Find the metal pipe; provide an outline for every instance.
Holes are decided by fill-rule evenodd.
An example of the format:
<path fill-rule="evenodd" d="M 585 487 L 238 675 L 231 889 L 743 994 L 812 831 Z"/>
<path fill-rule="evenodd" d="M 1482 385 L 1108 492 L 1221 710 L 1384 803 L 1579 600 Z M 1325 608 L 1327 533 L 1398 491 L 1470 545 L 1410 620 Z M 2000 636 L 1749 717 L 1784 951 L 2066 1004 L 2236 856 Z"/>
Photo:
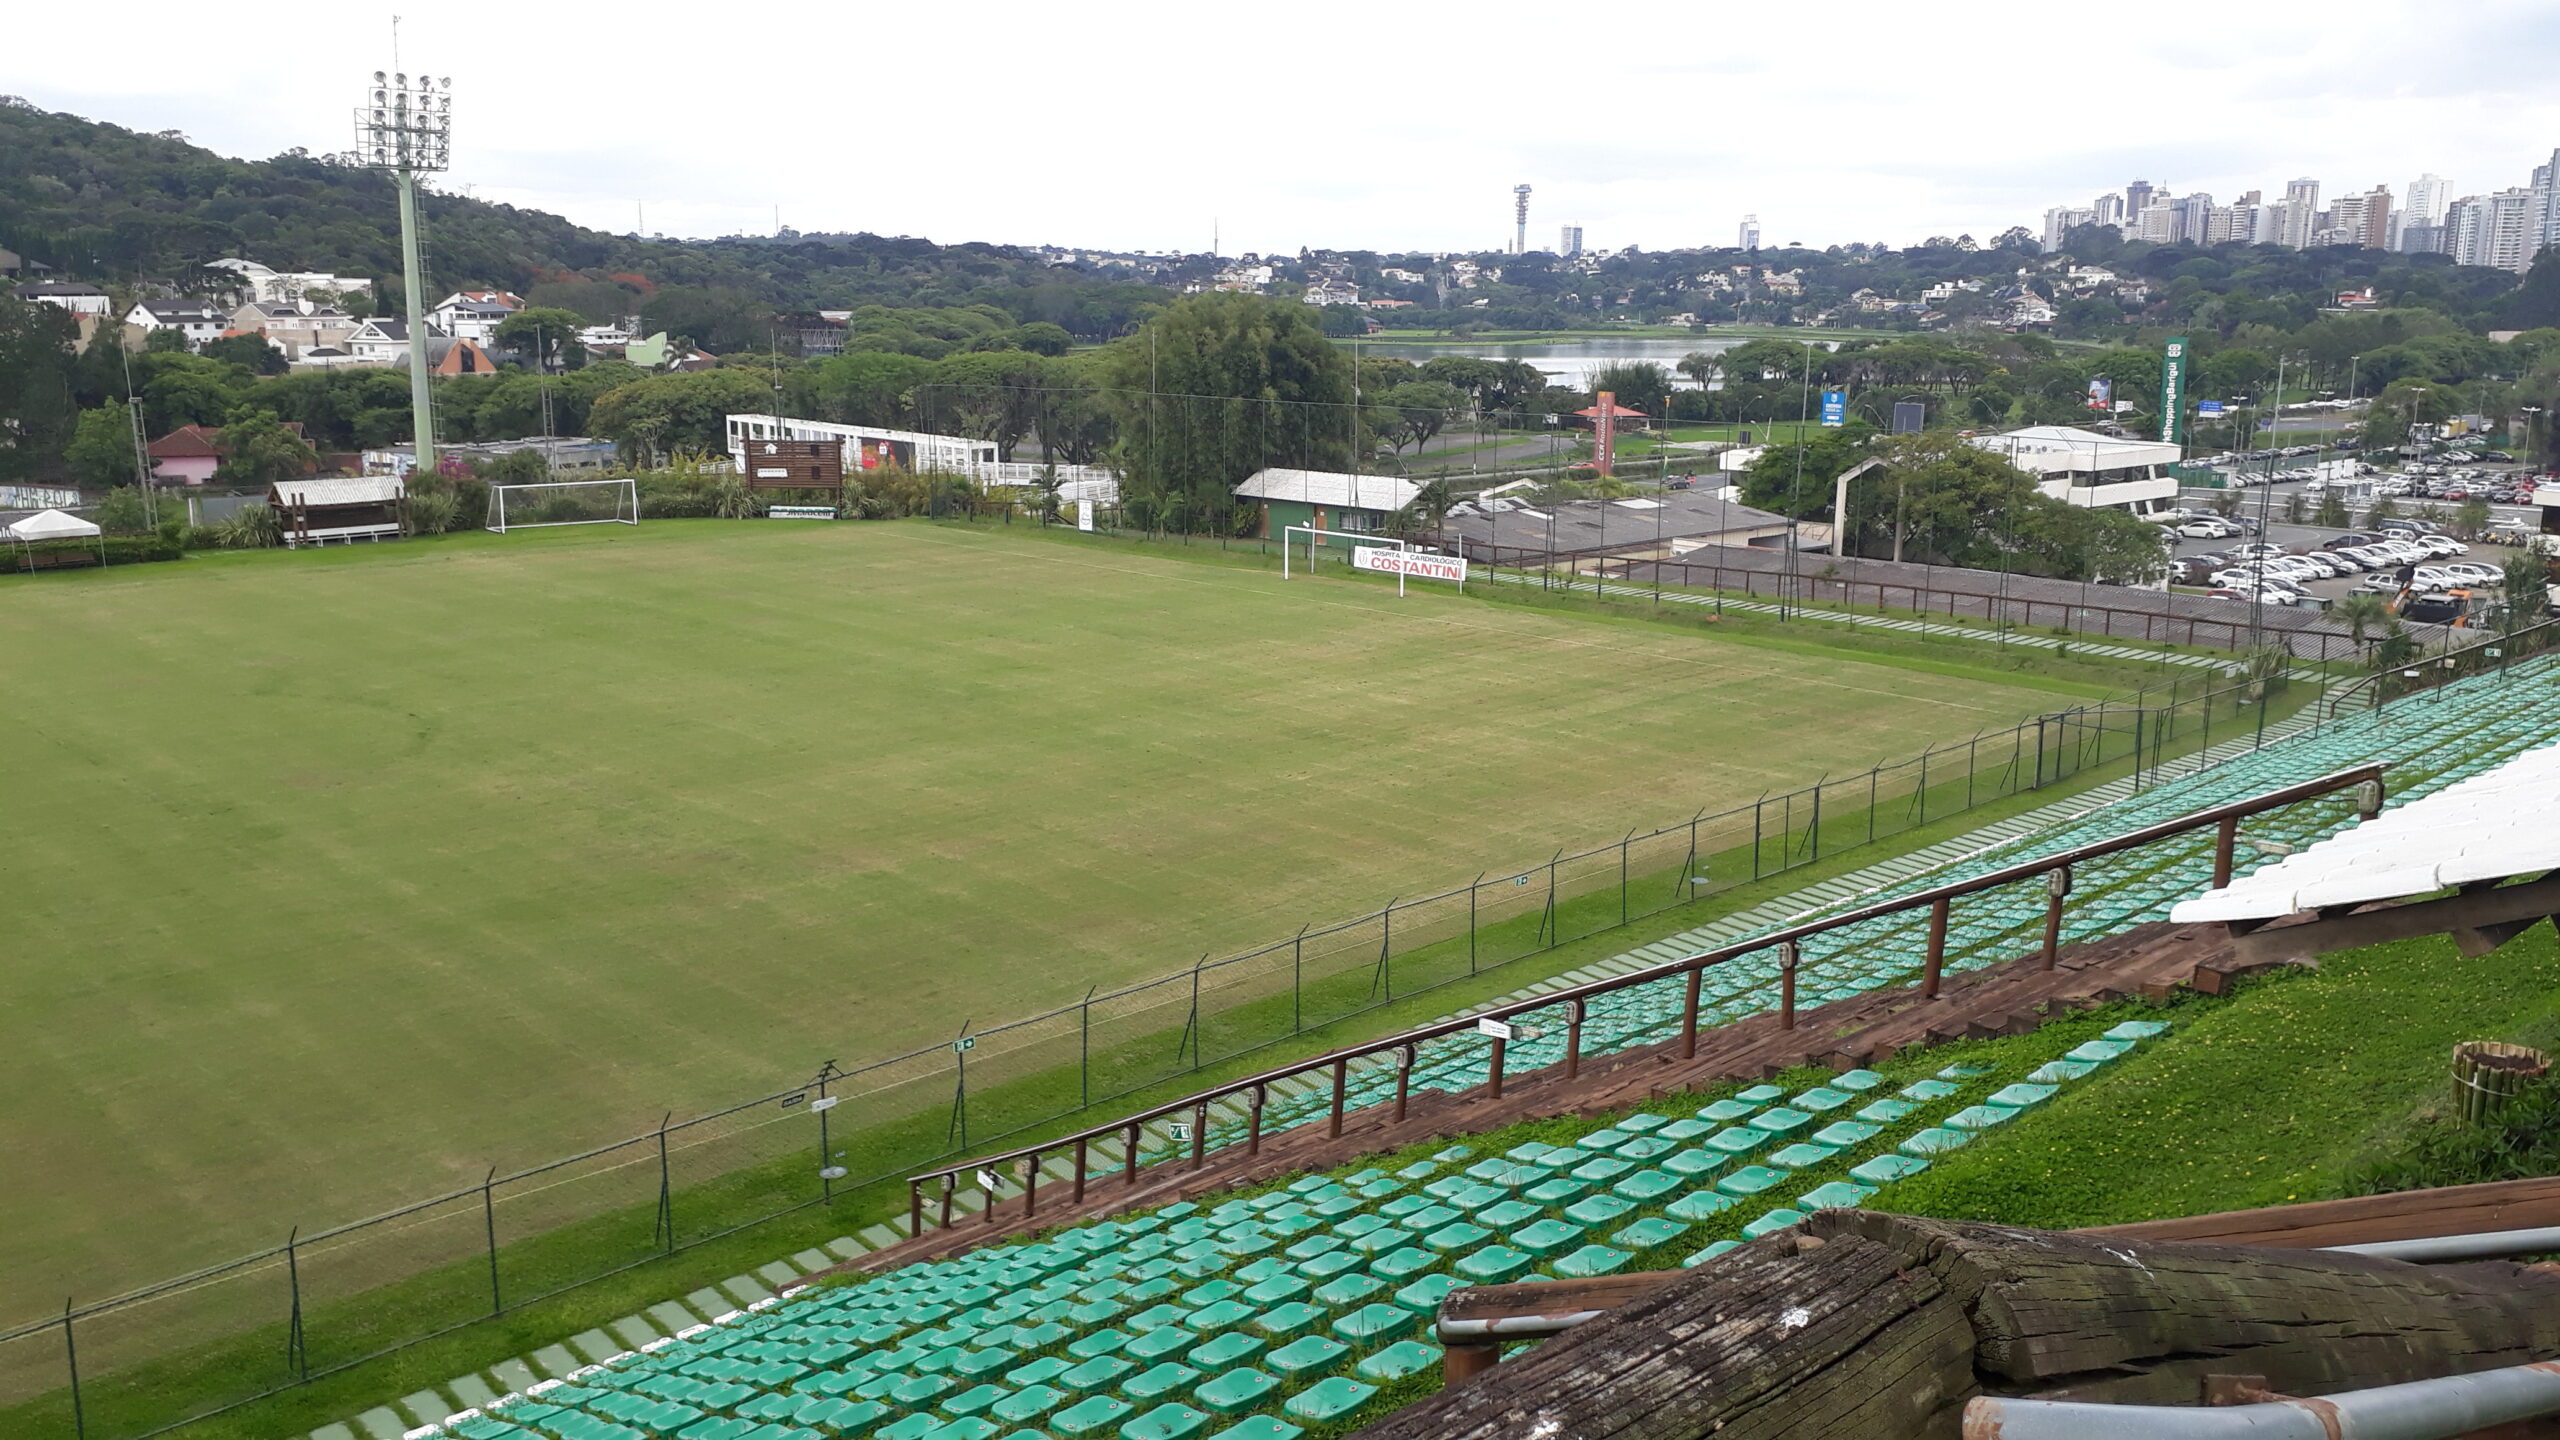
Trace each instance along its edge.
<path fill-rule="evenodd" d="M 2222 1407 L 2186 1407 L 2113 1405 L 1982 1396 L 1968 1402 L 1963 1418 L 1963 1435 L 2013 1440 L 2302 1440 L 2445 1440 L 2498 1425 L 2560 1413 L 2560 1360 L 2307 1398 Z"/>
<path fill-rule="evenodd" d="M 1458 1344 L 1495 1338 L 1506 1339 L 1554 1335 L 1601 1316 L 1605 1310 L 1593 1309 L 1555 1315 L 1494 1317 L 1479 1319 L 1442 1319 L 1437 1324 L 1438 1334 L 1443 1344 Z"/>
<path fill-rule="evenodd" d="M 2492 1259 L 2560 1252 L 2560 1227 L 2543 1227 L 2322 1247 L 2328 1250 L 2422 1264 Z"/>

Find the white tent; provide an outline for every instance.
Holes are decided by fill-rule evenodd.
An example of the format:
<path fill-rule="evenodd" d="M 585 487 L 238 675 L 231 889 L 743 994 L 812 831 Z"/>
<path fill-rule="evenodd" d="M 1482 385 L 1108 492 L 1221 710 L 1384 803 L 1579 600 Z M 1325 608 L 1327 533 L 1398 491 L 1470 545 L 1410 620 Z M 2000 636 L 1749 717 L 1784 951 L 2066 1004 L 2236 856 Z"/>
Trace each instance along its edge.
<path fill-rule="evenodd" d="M 33 570 L 32 545 L 39 542 L 78 539 L 94 539 L 98 548 L 98 562 L 103 565 L 105 560 L 101 527 L 58 509 L 47 509 L 8 525 L 0 534 L 22 545 L 22 566 Z"/>
<path fill-rule="evenodd" d="M 5 532 L 9 538 L 23 542 L 30 542 L 96 537 L 102 534 L 100 526 L 57 509 L 48 509 L 8 525 Z"/>

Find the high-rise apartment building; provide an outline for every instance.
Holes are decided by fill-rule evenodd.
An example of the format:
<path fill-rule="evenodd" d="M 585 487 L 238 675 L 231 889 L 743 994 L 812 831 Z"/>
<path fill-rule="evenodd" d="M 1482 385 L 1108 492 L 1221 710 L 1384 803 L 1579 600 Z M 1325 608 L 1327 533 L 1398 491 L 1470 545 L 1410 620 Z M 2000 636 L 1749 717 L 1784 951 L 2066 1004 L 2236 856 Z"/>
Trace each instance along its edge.
<path fill-rule="evenodd" d="M 2167 202 L 2172 214 L 2171 237 L 2174 242 L 2206 244 L 2209 218 L 2214 207 L 2210 194 L 2199 192 Z"/>
<path fill-rule="evenodd" d="M 2428 226 L 2441 226 L 2449 198 L 2444 178 L 2428 172 L 2409 183 L 2403 212 L 2407 223 Z"/>
<path fill-rule="evenodd" d="M 2533 214 L 2533 194 L 2528 188 L 2518 187 L 2482 196 L 2467 196 L 2450 203 L 2445 220 L 2446 248 L 2458 263 L 2519 271 L 2526 269 L 2535 251 L 2530 230 Z"/>
<path fill-rule="evenodd" d="M 2305 177 L 2288 182 L 2286 189 L 2285 210 L 2281 232 L 2276 242 L 2295 249 L 2306 248 L 2311 242 L 2318 222 L 2319 200 L 2319 181 Z"/>
<path fill-rule="evenodd" d="M 2555 151 L 2550 161 L 2534 169 L 2528 189 L 2531 195 L 2527 225 L 2528 229 L 2527 250 L 2525 262 L 2529 268 L 2532 256 L 2548 245 L 2560 244 L 2560 149 Z"/>
<path fill-rule="evenodd" d="M 2124 192 L 2125 214 L 2129 217 L 2138 217 L 2162 192 L 2162 187 L 2156 187 L 2150 182 L 2138 179 L 2129 183 Z"/>
<path fill-rule="evenodd" d="M 2137 213 L 2127 231 L 2128 237 L 2155 243 L 2171 243 L 2176 237 L 2176 212 L 2169 203 L 2152 203 Z"/>
<path fill-rule="evenodd" d="M 2067 240 L 2071 230 L 2095 223 L 2093 210 L 2085 207 L 2054 207 L 2045 212 L 2041 248 L 2048 253 L 2058 251 Z"/>
<path fill-rule="evenodd" d="M 1560 249 L 1559 254 L 1565 258 L 1579 257 L 1583 252 L 1584 246 L 1583 236 L 1584 232 L 1583 227 L 1576 225 L 1561 226 Z"/>
<path fill-rule="evenodd" d="M 1761 230 L 1756 214 L 1744 216 L 1739 229 L 1739 248 L 1748 251 L 1754 251 L 1761 247 Z"/>
<path fill-rule="evenodd" d="M 2110 192 L 2096 197 L 2091 209 L 2092 219 L 2090 223 L 2122 227 L 2127 214 L 2123 196 Z"/>

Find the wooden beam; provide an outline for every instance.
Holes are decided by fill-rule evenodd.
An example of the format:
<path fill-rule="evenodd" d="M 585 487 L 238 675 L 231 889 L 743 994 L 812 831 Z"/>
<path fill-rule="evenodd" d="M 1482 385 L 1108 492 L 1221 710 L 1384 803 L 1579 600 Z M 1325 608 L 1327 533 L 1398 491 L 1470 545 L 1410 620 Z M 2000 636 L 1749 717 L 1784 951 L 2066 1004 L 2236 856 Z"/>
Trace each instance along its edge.
<path fill-rule="evenodd" d="M 2384 942 L 2442 934 L 2451 935 L 2464 955 L 2485 954 L 2542 918 L 2560 915 L 2560 871 L 2534 881 L 2402 904 L 2379 906 L 2295 924 L 2273 925 L 2232 936 L 2234 958 L 2246 964 L 2282 963 Z"/>

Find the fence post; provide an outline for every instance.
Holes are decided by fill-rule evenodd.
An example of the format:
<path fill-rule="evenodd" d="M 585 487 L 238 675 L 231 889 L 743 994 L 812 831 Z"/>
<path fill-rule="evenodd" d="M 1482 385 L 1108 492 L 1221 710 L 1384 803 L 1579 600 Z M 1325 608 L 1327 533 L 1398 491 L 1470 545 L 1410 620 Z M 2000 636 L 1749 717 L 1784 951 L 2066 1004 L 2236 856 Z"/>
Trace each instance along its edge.
<path fill-rule="evenodd" d="M 1787 1031 L 1796 1030 L 1797 986 L 1797 973 L 1800 962 L 1800 947 L 1796 941 L 1790 940 L 1782 943 L 1780 960 L 1781 980 L 1781 1029 Z"/>
<path fill-rule="evenodd" d="M 1687 972 L 1682 1025 L 1682 1059 L 1694 1059 L 1696 1050 L 1697 1022 L 1704 965 L 1693 965 Z"/>
<path fill-rule="evenodd" d="M 1507 1042 L 1498 1035 L 1491 1040 L 1489 1061 L 1488 1098 L 1497 1099 L 1501 1097 L 1504 1074 Z"/>
<path fill-rule="evenodd" d="M 1629 923 L 1628 908 L 1628 849 L 1633 833 L 1632 828 L 1621 840 L 1621 927 Z"/>
<path fill-rule="evenodd" d="M 1081 1203 L 1085 1197 L 1087 1183 L 1089 1140 L 1087 1136 L 1079 1135 L 1074 1142 L 1074 1170 L 1072 1182 L 1071 1201 Z"/>
<path fill-rule="evenodd" d="M 1755 800 L 1754 809 L 1753 877 L 1755 881 L 1761 877 L 1761 863 L 1760 856 L 1763 828 L 1763 809 L 1765 798 L 1765 793 Z"/>
<path fill-rule="evenodd" d="M 1827 778 L 1827 771 L 1812 788 L 1811 817 L 1809 825 L 1810 860 L 1816 862 L 1820 860 L 1820 831 L 1822 800 L 1822 788 Z"/>
<path fill-rule="evenodd" d="M 663 1253 L 674 1254 L 675 1244 L 673 1231 L 669 1161 L 666 1133 L 673 1114 L 670 1110 L 663 1117 L 657 1133 L 657 1143 L 661 1182 L 659 1194 L 657 1223 Z"/>
<path fill-rule="evenodd" d="M 1263 1113 L 1267 1097 L 1265 1085 L 1258 1084 L 1253 1087 L 1249 1101 L 1248 1156 L 1258 1155 Z"/>
<path fill-rule="evenodd" d="M 910 1228 L 909 1233 L 911 1238 L 922 1233 L 922 1222 L 923 1206 L 920 1178 L 910 1178 Z"/>
<path fill-rule="evenodd" d="M 1137 1180 L 1139 1150 L 1143 1126 L 1134 1122 L 1126 1127 L 1124 1154 L 1124 1179 L 1127 1185 L 1134 1188 Z"/>
<path fill-rule="evenodd" d="M 1347 1085 L 1347 1057 L 1337 1057 L 1332 1068 L 1332 1094 L 1328 1133 L 1329 1138 L 1339 1138 L 1342 1131 Z"/>
<path fill-rule="evenodd" d="M 1951 901 L 1943 895 L 1932 904 L 1923 981 L 1923 998 L 1933 1000 L 1940 994 L 1943 962 Z"/>
<path fill-rule="evenodd" d="M 1867 831 L 1867 842 L 1872 843 L 1876 837 L 1876 811 L 1878 792 L 1878 780 L 1881 761 L 1870 769 L 1870 801 L 1867 811 L 1868 824 Z"/>
<path fill-rule="evenodd" d="M 1409 1044 L 1398 1049 L 1396 1060 L 1397 1072 L 1397 1086 L 1394 1117 L 1396 1123 L 1401 1124 L 1407 1117 L 1410 1077 L 1417 1058 L 1415 1046 Z"/>
<path fill-rule="evenodd" d="M 288 1366 L 302 1381 L 309 1378 L 307 1352 L 298 1277 L 298 1225 L 290 1232 L 286 1249 L 291 1300 L 288 1339 Z"/>
<path fill-rule="evenodd" d="M 492 1317 L 503 1313 L 498 1254 L 494 1222 L 494 1200 L 493 1191 L 495 1167 L 491 1166 L 484 1178 L 483 1192 L 489 1275 L 492 1294 Z"/>
<path fill-rule="evenodd" d="M 76 1437 L 85 1437 L 85 1413 L 82 1396 L 74 1330 L 72 1298 L 67 1296 L 64 1309 L 63 1326 L 70 1391 L 74 1415 Z"/>
<path fill-rule="evenodd" d="M 2046 918 L 2042 969 L 2049 972 L 2056 968 L 2064 903 L 2072 885 L 2072 870 L 2065 864 L 2047 873 L 2048 903 Z"/>
<path fill-rule="evenodd" d="M 1303 936 L 1310 922 L 1305 922 L 1293 940 L 1293 972 L 1292 995 L 1293 1035 L 1303 1032 L 1302 985 Z"/>
<path fill-rule="evenodd" d="M 2237 816 L 2226 816 L 2218 824 L 2212 888 L 2225 888 L 2231 882 L 2239 821 Z"/>
<path fill-rule="evenodd" d="M 1565 1076 L 1568 1081 L 1577 1077 L 1582 1032 L 1587 1004 L 1580 998 L 1569 1002 L 1567 1048 L 1565 1062 Z"/>
<path fill-rule="evenodd" d="M 1481 871 L 1469 887 L 1469 925 L 1468 936 L 1469 972 L 1471 976 L 1477 973 L 1477 940 L 1478 890 L 1484 875 Z"/>
<path fill-rule="evenodd" d="M 1203 1101 L 1195 1105 L 1194 1116 L 1192 1165 L 1195 1170 L 1205 1165 L 1205 1155 L 1209 1118 L 1207 1102 Z"/>
<path fill-rule="evenodd" d="M 1036 1150 L 1027 1157 L 1025 1171 L 1025 1215 L 1026 1221 L 1036 1215 L 1036 1193 L 1040 1170 L 1040 1155 Z"/>
<path fill-rule="evenodd" d="M 1080 1044 L 1080 1109 L 1090 1107 L 1090 1002 L 1096 986 L 1089 986 L 1088 993 L 1081 1003 Z"/>

